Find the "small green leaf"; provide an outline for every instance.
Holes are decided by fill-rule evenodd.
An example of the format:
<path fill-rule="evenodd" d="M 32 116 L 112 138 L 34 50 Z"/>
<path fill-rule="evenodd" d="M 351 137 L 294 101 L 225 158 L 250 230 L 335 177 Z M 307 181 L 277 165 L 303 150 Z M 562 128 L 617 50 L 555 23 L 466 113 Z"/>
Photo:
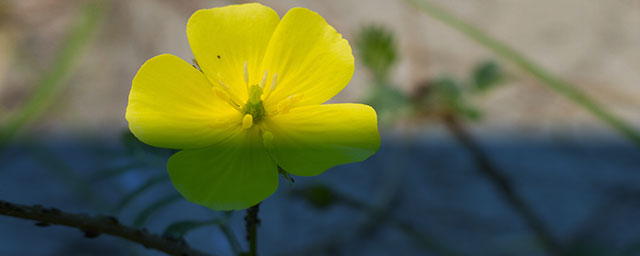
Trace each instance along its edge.
<path fill-rule="evenodd" d="M 334 192 L 328 187 L 324 185 L 320 184 L 315 184 L 297 192 L 306 200 L 306 201 L 315 207 L 320 209 L 324 209 L 330 206 L 336 202 L 337 198 Z"/>
<path fill-rule="evenodd" d="M 459 82 L 452 78 L 447 76 L 443 76 L 434 81 L 433 85 L 435 93 L 439 98 L 449 103 L 458 101 L 462 96 L 462 86 Z"/>
<path fill-rule="evenodd" d="M 370 25 L 361 29 L 355 40 L 357 52 L 364 65 L 365 66 L 372 71 L 377 78 L 383 78 L 387 77 L 391 67 L 395 62 L 397 58 L 396 47 L 393 34 L 390 30 L 382 26 L 376 25 Z"/>
<path fill-rule="evenodd" d="M 479 110 L 463 101 L 459 101 L 458 104 L 455 105 L 453 109 L 456 113 L 462 116 L 467 119 L 474 121 L 479 121 L 483 117 L 483 113 Z"/>
<path fill-rule="evenodd" d="M 178 194 L 172 194 L 167 196 L 166 196 L 157 200 L 148 206 L 139 213 L 136 217 L 134 221 L 133 225 L 137 227 L 143 226 L 151 215 L 158 210 L 182 199 L 182 196 Z"/>
<path fill-rule="evenodd" d="M 492 88 L 496 85 L 502 80 L 503 76 L 502 71 L 500 67 L 496 62 L 491 60 L 487 60 L 482 62 L 476 66 L 473 72 L 473 85 L 475 90 L 480 91 L 485 91 Z"/>
<path fill-rule="evenodd" d="M 370 87 L 363 101 L 365 103 L 373 107 L 378 114 L 378 120 L 383 124 L 390 124 L 400 117 L 402 112 L 408 108 L 409 104 L 409 100 L 406 94 L 398 88 L 381 81 L 379 81 Z"/>
<path fill-rule="evenodd" d="M 175 222 L 166 227 L 163 233 L 164 236 L 166 236 L 177 239 L 183 238 L 187 233 L 197 228 L 203 227 L 205 226 L 216 225 L 220 223 L 220 221 L 216 219 L 212 219 L 214 220 L 210 220 L 198 221 L 190 220 Z"/>
<path fill-rule="evenodd" d="M 159 183 L 168 181 L 169 180 L 167 176 L 166 175 L 162 175 L 157 177 L 149 179 L 149 180 L 141 185 L 136 189 L 124 196 L 121 200 L 116 206 L 113 211 L 117 212 L 121 211 L 125 207 L 135 198 L 141 194 L 148 189 Z"/>

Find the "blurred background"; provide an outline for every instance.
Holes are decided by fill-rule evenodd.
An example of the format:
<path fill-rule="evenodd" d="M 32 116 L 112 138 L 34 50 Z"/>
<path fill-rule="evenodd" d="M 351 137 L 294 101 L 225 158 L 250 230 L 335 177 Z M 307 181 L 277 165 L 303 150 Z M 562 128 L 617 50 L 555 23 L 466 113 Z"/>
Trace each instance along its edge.
<path fill-rule="evenodd" d="M 508 1 L 382 0 L 275 0 L 259 1 L 284 15 L 288 9 L 301 6 L 318 12 L 350 42 L 356 57 L 356 70 L 350 85 L 330 102 L 363 102 L 374 106 L 379 114 L 382 143 L 380 151 L 365 162 L 336 167 L 317 177 L 294 177 L 294 184 L 281 178 L 279 191 L 261 204 L 258 247 L 262 255 L 640 255 L 640 80 L 640 0 L 583 1 L 579 0 Z M 57 207 L 69 211 L 116 215 L 124 224 L 149 227 L 150 231 L 184 237 L 193 247 L 219 255 L 230 255 L 246 249 L 243 212 L 220 213 L 186 202 L 172 187 L 164 166 L 172 151 L 152 148 L 137 141 L 128 131 L 124 115 L 132 78 L 146 59 L 168 52 L 188 61 L 193 59 L 184 30 L 189 17 L 195 10 L 249 1 L 174 1 L 0 0 L 0 200 Z M 162 255 L 115 237 L 84 239 L 81 232 L 67 227 L 38 228 L 32 222 L 0 216 L 0 255 Z"/>

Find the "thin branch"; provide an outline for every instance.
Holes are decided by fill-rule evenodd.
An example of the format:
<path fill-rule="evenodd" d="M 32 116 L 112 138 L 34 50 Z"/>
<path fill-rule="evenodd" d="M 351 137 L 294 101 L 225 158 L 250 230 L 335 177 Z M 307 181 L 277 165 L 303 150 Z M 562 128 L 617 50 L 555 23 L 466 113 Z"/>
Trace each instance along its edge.
<path fill-rule="evenodd" d="M 522 218 L 525 222 L 536 234 L 541 243 L 550 255 L 561 255 L 561 248 L 541 219 L 536 215 L 531 207 L 526 203 L 524 199 L 519 196 L 511 183 L 493 163 L 479 145 L 463 127 L 455 116 L 451 115 L 445 115 L 443 119 L 444 123 L 448 129 L 457 140 L 460 143 L 464 146 L 473 157 L 478 167 L 478 170 L 488 177 L 496 189 L 501 193 L 504 198 L 511 206 Z"/>
<path fill-rule="evenodd" d="M 259 207 L 260 203 L 259 203 L 247 209 L 245 218 L 246 224 L 246 238 L 249 243 L 249 251 L 248 256 L 257 256 L 257 227 L 260 223 L 260 219 L 258 217 Z"/>
<path fill-rule="evenodd" d="M 454 256 L 463 255 L 462 253 L 455 250 L 440 242 L 440 240 L 435 236 L 427 233 L 423 230 L 418 229 L 416 226 L 399 219 L 390 213 L 389 209 L 375 207 L 346 196 L 347 195 L 336 195 L 338 200 L 346 205 L 355 209 L 359 209 L 364 211 L 371 215 L 374 220 L 378 220 L 381 223 L 387 222 L 408 236 L 423 248 L 428 250 L 438 255 Z"/>
<path fill-rule="evenodd" d="M 309 251 L 319 251 L 323 248 L 328 249 L 337 248 L 341 245 L 350 243 L 352 239 L 372 234 L 373 229 L 386 223 L 402 232 L 423 249 L 434 255 L 455 256 L 464 255 L 464 254 L 440 242 L 437 236 L 428 233 L 424 230 L 421 230 L 410 223 L 399 219 L 389 209 L 396 199 L 395 191 L 384 204 L 375 206 L 338 192 L 332 191 L 330 196 L 336 203 L 340 203 L 355 210 L 359 210 L 365 213 L 367 220 L 353 227 L 348 227 L 349 231 L 337 232 L 341 234 L 320 245 L 309 246 L 301 250 L 293 252 L 285 253 L 282 255 L 301 255 Z M 292 189 L 292 195 L 297 196 L 308 194 L 304 189 Z"/>
<path fill-rule="evenodd" d="M 145 228 L 139 229 L 122 225 L 115 217 L 105 216 L 92 216 L 85 214 L 79 214 L 67 213 L 55 208 L 44 208 L 38 205 L 30 206 L 12 203 L 0 200 L 0 215 L 4 215 L 18 218 L 39 221 L 35 224 L 39 226 L 48 226 L 52 224 L 67 226 L 79 229 L 84 232 L 86 238 L 94 238 L 102 234 L 107 234 L 123 238 L 150 248 L 164 252 L 170 255 L 189 256 L 204 256 L 211 255 L 206 253 L 193 249 L 182 239 L 175 239 L 150 233 Z"/>

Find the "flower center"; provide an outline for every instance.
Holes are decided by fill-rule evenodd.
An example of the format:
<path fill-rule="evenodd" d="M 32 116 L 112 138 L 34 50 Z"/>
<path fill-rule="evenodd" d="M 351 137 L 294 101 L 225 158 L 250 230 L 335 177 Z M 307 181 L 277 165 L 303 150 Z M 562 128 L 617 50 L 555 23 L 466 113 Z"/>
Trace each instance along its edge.
<path fill-rule="evenodd" d="M 249 77 L 247 65 L 247 61 L 244 64 L 244 80 L 247 87 L 248 98 L 245 104 L 241 106 L 241 100 L 230 92 L 230 88 L 223 82 L 220 74 L 218 72 L 218 86 L 214 86 L 212 89 L 215 94 L 220 98 L 224 100 L 232 107 L 244 115 L 241 124 L 243 128 L 248 129 L 265 118 L 267 114 L 264 107 L 263 98 L 267 98 L 275 88 L 277 81 L 277 74 L 273 75 L 273 80 L 269 89 L 264 94 L 268 72 L 266 69 L 260 85 L 255 84 L 250 86 L 249 81 Z"/>
<path fill-rule="evenodd" d="M 247 129 L 265 119 L 267 115 L 283 114 L 288 112 L 293 106 L 299 102 L 303 95 L 299 94 L 292 95 L 285 99 L 278 102 L 276 106 L 267 113 L 264 106 L 263 101 L 268 98 L 275 89 L 278 81 L 278 75 L 274 73 L 270 86 L 267 86 L 268 71 L 265 70 L 262 80 L 260 84 L 249 85 L 249 76 L 247 68 L 247 64 L 245 61 L 244 68 L 244 80 L 247 87 L 248 97 L 246 102 L 243 106 L 240 99 L 231 92 L 229 87 L 222 80 L 222 76 L 218 72 L 217 84 L 212 87 L 213 92 L 221 99 L 225 101 L 232 107 L 244 115 L 241 124 L 242 128 Z"/>
<path fill-rule="evenodd" d="M 252 85 L 249 89 L 249 95 L 248 99 L 246 103 L 242 109 L 242 112 L 245 116 L 243 120 L 243 127 L 247 128 L 251 127 L 255 123 L 257 123 L 263 119 L 266 115 L 263 103 L 261 97 L 263 93 L 263 89 L 258 85 Z"/>

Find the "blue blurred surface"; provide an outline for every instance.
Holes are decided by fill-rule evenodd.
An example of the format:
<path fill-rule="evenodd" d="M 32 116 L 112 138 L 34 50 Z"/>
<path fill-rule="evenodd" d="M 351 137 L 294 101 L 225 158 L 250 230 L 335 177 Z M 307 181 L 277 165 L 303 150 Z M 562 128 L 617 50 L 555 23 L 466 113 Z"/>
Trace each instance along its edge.
<path fill-rule="evenodd" d="M 544 255 L 544 250 L 534 242 L 534 235 L 476 166 L 465 150 L 451 138 L 427 136 L 416 138 L 407 143 L 392 136 L 384 136 L 383 145 L 378 153 L 365 162 L 336 167 L 317 177 L 295 177 L 294 186 L 281 179 L 278 192 L 262 203 L 260 212 L 259 249 L 262 255 L 442 255 L 434 246 L 400 229 L 396 222 L 408 224 L 432 242 L 467 255 Z M 632 145 L 605 140 L 555 141 L 548 139 L 503 139 L 482 141 L 481 145 L 541 218 L 561 243 L 577 250 L 616 252 L 640 239 L 640 222 L 637 218 L 640 203 L 640 151 Z M 117 214 L 122 222 L 130 225 L 139 211 L 156 199 L 176 193 L 168 180 L 147 191 L 118 213 L 112 211 L 114 205 L 125 195 L 150 178 L 165 175 L 164 164 L 171 152 L 162 150 L 139 154 L 129 154 L 126 147 L 118 140 L 50 140 L 15 143 L 0 156 L 0 198 L 18 203 L 51 206 L 74 212 Z M 97 239 L 85 239 L 79 231 L 64 227 L 37 228 L 33 222 L 0 216 L 0 255 L 162 255 L 117 238 L 102 235 Z M 383 217 L 337 202 L 324 209 L 318 209 L 299 197 L 291 197 L 291 191 L 322 183 L 335 192 L 371 206 L 385 208 Z M 203 220 L 216 215 L 207 209 L 181 200 L 151 215 L 146 225 L 151 231 L 160 232 L 172 222 L 182 220 Z M 213 225 L 190 232 L 185 239 L 194 247 L 220 255 L 231 255 L 230 247 L 221 232 Z M 231 219 L 232 230 L 245 247 L 243 212 L 236 212 Z M 99 171 L 130 165 L 135 168 L 109 178 L 96 178 Z"/>

